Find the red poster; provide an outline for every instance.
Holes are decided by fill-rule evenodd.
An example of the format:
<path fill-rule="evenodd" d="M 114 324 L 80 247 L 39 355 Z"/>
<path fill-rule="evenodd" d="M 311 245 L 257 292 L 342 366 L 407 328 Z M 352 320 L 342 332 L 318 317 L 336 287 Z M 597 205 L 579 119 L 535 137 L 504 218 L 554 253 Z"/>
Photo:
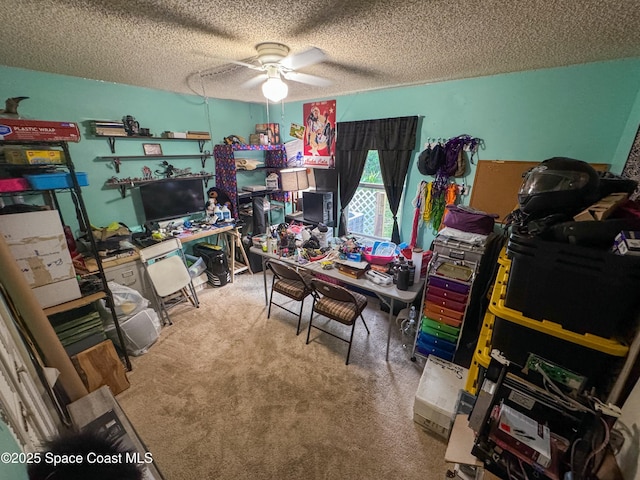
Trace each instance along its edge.
<path fill-rule="evenodd" d="M 308 103 L 303 105 L 304 125 L 304 164 L 308 166 L 330 168 L 334 167 L 336 121 L 336 100 L 323 101 Z"/>

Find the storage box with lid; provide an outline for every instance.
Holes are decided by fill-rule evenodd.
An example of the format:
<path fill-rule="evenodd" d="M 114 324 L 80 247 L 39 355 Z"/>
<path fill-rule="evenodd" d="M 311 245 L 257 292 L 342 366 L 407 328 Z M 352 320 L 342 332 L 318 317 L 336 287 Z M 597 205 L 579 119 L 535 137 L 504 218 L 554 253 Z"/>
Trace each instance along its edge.
<path fill-rule="evenodd" d="M 62 172 L 58 173 L 32 174 L 25 176 L 33 190 L 45 190 L 63 188 L 73 188 L 73 183 L 71 174 Z M 88 186 L 88 175 L 84 172 L 76 172 L 76 176 L 79 186 Z"/>
<path fill-rule="evenodd" d="M 158 339 L 161 329 L 161 324 L 157 314 L 152 308 L 147 308 L 132 316 L 119 321 L 125 344 L 128 353 L 132 355 L 137 356 L 144 354 Z M 116 345 L 120 344 L 115 326 L 112 322 L 111 324 L 106 326 L 105 331 L 107 335 Z"/>
<path fill-rule="evenodd" d="M 594 387 L 602 399 L 609 392 L 619 372 L 623 366 L 629 347 L 623 341 L 602 337 L 589 333 L 581 334 L 566 328 L 561 324 L 545 320 L 540 321 L 526 317 L 522 313 L 505 305 L 505 293 L 508 282 L 509 262 L 501 261 L 488 310 L 494 316 L 491 337 L 491 348 L 499 350 L 508 360 L 525 368 L 530 354 L 536 355 L 587 378 L 586 388 Z"/>
<path fill-rule="evenodd" d="M 4 152 L 5 162 L 12 164 L 28 164 L 32 165 L 43 164 L 61 164 L 65 162 L 64 153 L 60 150 L 25 149 L 17 147 L 15 148 L 9 148 L 5 147 Z"/>
<path fill-rule="evenodd" d="M 439 235 L 434 240 L 433 248 L 436 253 L 457 260 L 462 260 L 479 263 L 484 253 L 485 245 L 475 244 Z"/>
<path fill-rule="evenodd" d="M 624 336 L 635 329 L 637 317 L 640 312 L 640 297 L 636 288 L 640 281 L 640 257 L 617 255 L 607 251 L 564 243 L 548 241 L 515 232 L 510 236 L 506 251 L 511 259 L 506 292 L 505 306 L 520 312 L 526 317 L 537 320 L 546 320 L 559 324 L 564 328 L 581 334 L 589 333 L 602 337 Z"/>
<path fill-rule="evenodd" d="M 450 433 L 456 413 L 460 389 L 464 388 L 466 377 L 468 373 L 467 369 L 433 356 L 429 356 L 424 368 L 414 401 L 414 421 L 426 429 L 438 435 L 447 439 Z"/>
<path fill-rule="evenodd" d="M 36 297 L 43 308 L 63 303 L 80 297 L 81 295 L 60 219 L 58 211 L 52 210 L 14 214 L 0 215 L 0 232 L 10 249 L 27 282 L 31 287 Z"/>

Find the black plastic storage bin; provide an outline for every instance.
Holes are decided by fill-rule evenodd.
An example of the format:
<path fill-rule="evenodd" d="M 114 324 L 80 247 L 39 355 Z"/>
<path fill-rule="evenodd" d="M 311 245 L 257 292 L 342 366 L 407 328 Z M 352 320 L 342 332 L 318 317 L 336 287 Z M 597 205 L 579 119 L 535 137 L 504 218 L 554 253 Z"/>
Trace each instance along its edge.
<path fill-rule="evenodd" d="M 560 324 L 564 328 L 581 334 L 590 333 L 604 338 L 623 337 L 633 333 L 640 304 L 638 289 L 640 282 L 640 257 L 618 255 L 601 250 L 557 242 L 552 242 L 515 232 L 510 235 L 506 251 L 512 262 L 508 277 L 505 304 L 509 308 L 520 311 L 524 316 L 537 320 L 545 319 Z"/>
<path fill-rule="evenodd" d="M 585 389 L 595 388 L 601 399 L 606 398 L 624 364 L 626 356 L 616 356 L 556 337 L 534 329 L 528 328 L 495 315 L 491 343 L 491 348 L 500 350 L 508 360 L 522 367 L 526 365 L 530 353 L 536 355 L 565 368 L 587 377 Z"/>

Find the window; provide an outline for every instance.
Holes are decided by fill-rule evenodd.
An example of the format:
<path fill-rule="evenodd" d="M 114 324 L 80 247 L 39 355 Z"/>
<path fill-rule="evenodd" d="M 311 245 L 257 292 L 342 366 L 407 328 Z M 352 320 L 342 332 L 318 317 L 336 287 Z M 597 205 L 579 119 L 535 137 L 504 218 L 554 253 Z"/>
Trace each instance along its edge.
<path fill-rule="evenodd" d="M 377 150 L 369 150 L 358 188 L 347 209 L 348 219 L 348 224 L 347 228 L 349 233 L 359 234 L 370 237 L 389 240 L 392 234 L 393 218 L 388 204 L 380 169 L 379 159 Z"/>

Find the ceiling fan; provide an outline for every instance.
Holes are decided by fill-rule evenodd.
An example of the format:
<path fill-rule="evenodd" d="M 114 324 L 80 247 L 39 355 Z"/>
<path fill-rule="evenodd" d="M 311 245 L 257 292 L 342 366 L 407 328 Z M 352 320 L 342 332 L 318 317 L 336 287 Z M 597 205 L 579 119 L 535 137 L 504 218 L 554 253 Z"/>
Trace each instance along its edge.
<path fill-rule="evenodd" d="M 256 45 L 257 57 L 257 65 L 236 61 L 230 62 L 255 70 L 261 71 L 261 74 L 240 85 L 244 88 L 253 88 L 262 82 L 262 91 L 265 97 L 275 103 L 287 97 L 288 87 L 286 83 L 282 81 L 282 77 L 287 80 L 323 87 L 331 85 L 331 81 L 324 78 L 296 71 L 301 68 L 323 62 L 326 58 L 326 54 L 318 48 L 312 47 L 299 53 L 291 54 L 289 47 L 281 43 L 265 42 Z"/>

